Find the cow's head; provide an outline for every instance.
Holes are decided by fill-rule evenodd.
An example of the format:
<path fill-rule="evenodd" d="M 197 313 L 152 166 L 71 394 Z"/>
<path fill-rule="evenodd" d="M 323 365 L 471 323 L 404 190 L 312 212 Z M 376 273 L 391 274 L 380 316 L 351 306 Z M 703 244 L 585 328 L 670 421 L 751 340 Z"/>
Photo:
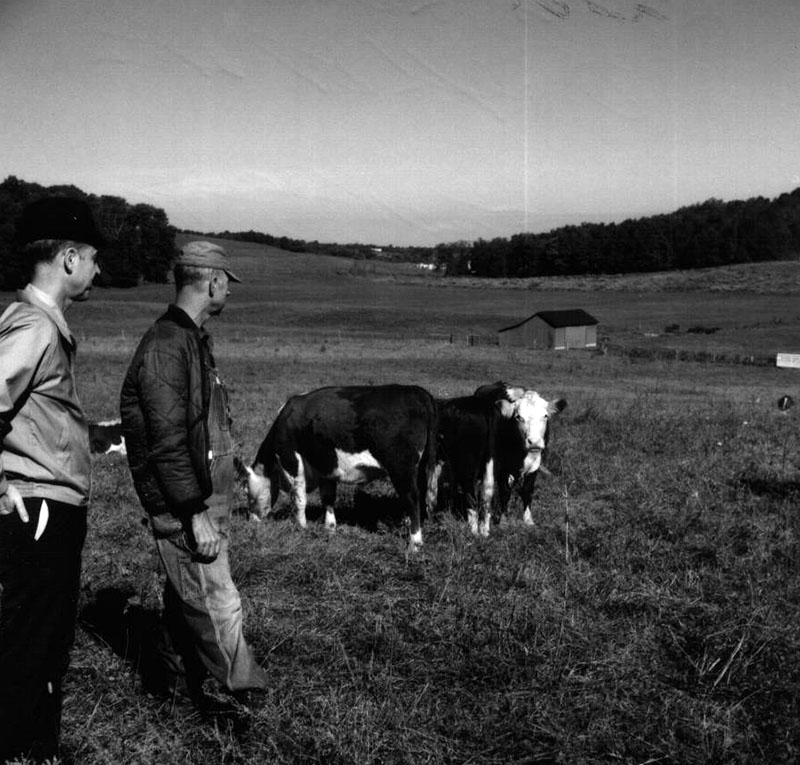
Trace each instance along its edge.
<path fill-rule="evenodd" d="M 248 498 L 252 518 L 259 520 L 269 515 L 277 499 L 280 487 L 278 477 L 269 473 L 261 463 L 256 462 L 253 467 L 246 466 Z"/>
<path fill-rule="evenodd" d="M 504 396 L 496 401 L 495 405 L 503 417 L 515 424 L 520 441 L 527 455 L 525 468 L 528 473 L 540 468 L 542 454 L 549 439 L 549 422 L 565 408 L 567 404 L 562 398 L 549 403 L 536 392 L 517 387 L 507 387 Z"/>

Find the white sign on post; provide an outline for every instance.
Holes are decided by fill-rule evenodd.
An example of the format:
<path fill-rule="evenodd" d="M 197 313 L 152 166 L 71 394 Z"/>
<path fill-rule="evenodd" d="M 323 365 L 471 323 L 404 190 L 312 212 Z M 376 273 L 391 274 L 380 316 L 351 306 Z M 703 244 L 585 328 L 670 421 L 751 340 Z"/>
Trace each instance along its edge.
<path fill-rule="evenodd" d="M 778 353 L 776 364 L 778 367 L 791 368 L 800 368 L 800 353 Z"/>

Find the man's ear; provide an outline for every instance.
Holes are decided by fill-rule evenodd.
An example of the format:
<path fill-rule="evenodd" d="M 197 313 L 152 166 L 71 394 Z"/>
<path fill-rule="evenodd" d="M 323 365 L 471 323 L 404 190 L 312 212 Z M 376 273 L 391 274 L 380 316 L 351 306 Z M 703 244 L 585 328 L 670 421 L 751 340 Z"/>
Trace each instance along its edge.
<path fill-rule="evenodd" d="M 75 247 L 69 245 L 63 252 L 63 258 L 64 268 L 67 273 L 71 275 L 74 271 L 76 266 L 76 261 L 80 259 L 80 255 Z"/>

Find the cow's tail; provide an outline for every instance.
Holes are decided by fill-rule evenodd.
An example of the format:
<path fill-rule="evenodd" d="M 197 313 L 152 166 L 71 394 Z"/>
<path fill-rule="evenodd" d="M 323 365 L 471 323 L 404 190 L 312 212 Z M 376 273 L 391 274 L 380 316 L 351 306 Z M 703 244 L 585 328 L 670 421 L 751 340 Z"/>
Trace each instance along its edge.
<path fill-rule="evenodd" d="M 419 465 L 419 486 L 420 498 L 424 498 L 424 515 L 429 517 L 435 512 L 438 501 L 438 489 L 441 467 L 438 462 L 437 446 L 438 440 L 438 408 L 435 402 L 431 398 L 429 424 L 426 444 Z"/>

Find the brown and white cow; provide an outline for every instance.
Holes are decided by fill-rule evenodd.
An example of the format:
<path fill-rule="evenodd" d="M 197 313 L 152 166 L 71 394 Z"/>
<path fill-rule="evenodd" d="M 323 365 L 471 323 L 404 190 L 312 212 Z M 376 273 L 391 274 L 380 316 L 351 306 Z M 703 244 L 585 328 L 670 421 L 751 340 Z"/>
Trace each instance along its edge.
<path fill-rule="evenodd" d="M 421 520 L 435 496 L 435 454 L 436 408 L 432 396 L 421 387 L 401 385 L 327 387 L 292 397 L 283 405 L 262 444 L 248 473 L 248 492 L 252 511 L 260 518 L 270 513 L 281 489 L 290 494 L 300 526 L 306 527 L 307 494 L 318 487 L 325 512 L 325 525 L 331 529 L 336 527 L 334 507 L 337 483 L 362 483 L 388 476 L 410 521 L 409 547 L 413 550 L 422 545 Z"/>
<path fill-rule="evenodd" d="M 506 512 L 513 486 L 519 494 L 523 503 L 523 521 L 532 525 L 531 503 L 537 475 L 542 466 L 542 456 L 548 443 L 550 420 L 567 406 L 562 398 L 550 403 L 534 391 L 498 382 L 493 384 L 479 387 L 472 396 L 440 402 L 439 423 L 439 461 L 446 463 L 458 488 L 465 497 L 470 528 L 474 533 L 488 536 L 491 524 L 492 505 L 496 502 L 499 516 Z"/>
<path fill-rule="evenodd" d="M 111 421 L 95 422 L 88 422 L 90 447 L 90 452 L 98 454 L 107 454 L 113 452 L 117 452 L 123 455 L 127 454 L 124 436 L 120 419 Z"/>

